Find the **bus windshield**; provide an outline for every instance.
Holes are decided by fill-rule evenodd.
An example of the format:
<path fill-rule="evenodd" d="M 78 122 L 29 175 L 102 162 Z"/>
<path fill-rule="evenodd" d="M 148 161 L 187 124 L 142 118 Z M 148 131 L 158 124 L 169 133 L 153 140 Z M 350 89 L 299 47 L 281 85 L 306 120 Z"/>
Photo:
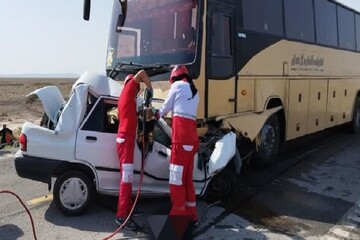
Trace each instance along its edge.
<path fill-rule="evenodd" d="M 197 25 L 198 7 L 197 0 L 123 0 L 120 6 L 119 0 L 115 0 L 112 21 L 112 25 L 110 32 L 108 52 L 107 67 L 112 67 L 116 64 L 124 62 L 132 62 L 142 64 L 152 64 L 156 63 L 165 64 L 181 64 L 192 63 L 195 59 L 195 55 L 197 32 Z M 116 26 L 119 14 L 122 14 L 125 18 L 123 26 Z"/>

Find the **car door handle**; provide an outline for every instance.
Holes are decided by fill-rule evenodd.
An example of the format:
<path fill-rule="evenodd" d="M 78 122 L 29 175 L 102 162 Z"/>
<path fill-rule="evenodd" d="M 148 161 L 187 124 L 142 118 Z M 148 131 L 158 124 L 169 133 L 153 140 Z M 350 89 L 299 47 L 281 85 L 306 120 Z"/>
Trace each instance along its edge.
<path fill-rule="evenodd" d="M 97 138 L 93 136 L 86 136 L 86 140 L 95 141 L 97 140 Z"/>
<path fill-rule="evenodd" d="M 163 157 L 167 157 L 168 155 L 165 153 L 161 151 L 157 151 L 159 152 L 157 153 Z"/>

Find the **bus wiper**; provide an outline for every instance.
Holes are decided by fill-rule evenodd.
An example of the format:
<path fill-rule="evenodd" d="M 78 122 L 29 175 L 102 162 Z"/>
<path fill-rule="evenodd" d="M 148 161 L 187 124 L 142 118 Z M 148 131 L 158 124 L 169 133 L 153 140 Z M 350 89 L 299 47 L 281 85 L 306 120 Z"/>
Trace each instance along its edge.
<path fill-rule="evenodd" d="M 145 70 L 149 77 L 164 73 L 169 72 L 171 71 L 170 66 L 170 64 L 152 64 L 154 65 L 149 65 L 142 68 Z"/>
<path fill-rule="evenodd" d="M 142 66 L 144 65 L 135 63 L 129 62 L 130 63 L 124 62 L 121 62 L 117 63 L 115 67 L 111 69 L 110 74 L 109 72 L 109 77 L 114 79 L 118 74 L 120 72 L 126 72 L 126 73 L 128 72 L 124 71 L 124 67 L 129 66 L 140 67 L 144 67 Z M 132 73 L 131 71 L 130 73 Z"/>
<path fill-rule="evenodd" d="M 136 63 L 132 63 L 120 62 L 122 63 L 118 63 L 111 71 L 110 70 L 109 77 L 114 79 L 120 71 L 121 72 L 128 74 L 135 74 L 140 70 L 144 69 L 149 76 L 149 77 L 168 72 L 170 71 L 170 65 L 168 64 L 161 64 L 159 63 L 155 64 L 147 65 Z"/>

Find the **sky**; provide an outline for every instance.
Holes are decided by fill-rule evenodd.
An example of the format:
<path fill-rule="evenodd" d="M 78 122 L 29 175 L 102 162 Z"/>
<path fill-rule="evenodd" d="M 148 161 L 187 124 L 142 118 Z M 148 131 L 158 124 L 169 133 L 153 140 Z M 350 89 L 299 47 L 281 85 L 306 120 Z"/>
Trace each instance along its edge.
<path fill-rule="evenodd" d="M 105 73 L 106 50 L 107 46 L 112 4 L 114 0 L 92 0 L 90 22 L 84 21 L 82 17 L 83 11 L 83 0 L 0 0 L 0 75 L 27 74 L 43 74 L 74 73 L 80 75 L 86 71 L 93 71 L 99 73 Z M 359 11 L 360 11 L 360 0 L 337 0 Z"/>
<path fill-rule="evenodd" d="M 13 74 L 40 73 L 72 73 L 81 74 L 88 70 L 94 71 L 100 73 L 105 73 L 105 68 L 106 52 L 112 6 L 113 0 L 92 0 L 90 21 L 83 21 L 83 0 L 0 0 L 0 75 Z"/>

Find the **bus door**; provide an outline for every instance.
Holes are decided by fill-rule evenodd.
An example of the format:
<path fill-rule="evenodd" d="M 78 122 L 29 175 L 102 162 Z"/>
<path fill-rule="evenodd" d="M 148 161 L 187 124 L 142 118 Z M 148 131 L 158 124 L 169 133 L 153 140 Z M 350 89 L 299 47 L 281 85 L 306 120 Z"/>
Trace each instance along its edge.
<path fill-rule="evenodd" d="M 237 75 L 235 71 L 236 48 L 235 19 L 234 8 L 228 5 L 222 5 L 209 2 L 207 19 L 206 50 L 206 74 L 205 113 L 206 117 L 213 117 L 221 115 L 231 114 L 236 111 L 236 85 Z"/>

